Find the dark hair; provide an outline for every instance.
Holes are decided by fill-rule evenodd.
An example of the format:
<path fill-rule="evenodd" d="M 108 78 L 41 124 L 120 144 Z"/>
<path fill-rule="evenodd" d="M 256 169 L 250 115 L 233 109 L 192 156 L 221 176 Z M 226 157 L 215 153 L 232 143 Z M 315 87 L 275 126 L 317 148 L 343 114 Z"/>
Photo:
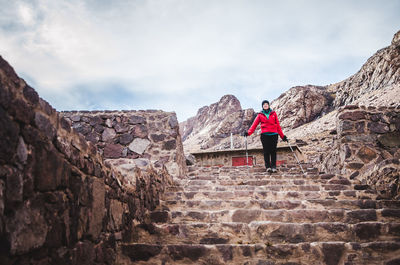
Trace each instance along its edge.
<path fill-rule="evenodd" d="M 262 108 L 264 104 L 267 103 L 269 106 L 270 104 L 268 100 L 263 100 L 262 103 Z"/>

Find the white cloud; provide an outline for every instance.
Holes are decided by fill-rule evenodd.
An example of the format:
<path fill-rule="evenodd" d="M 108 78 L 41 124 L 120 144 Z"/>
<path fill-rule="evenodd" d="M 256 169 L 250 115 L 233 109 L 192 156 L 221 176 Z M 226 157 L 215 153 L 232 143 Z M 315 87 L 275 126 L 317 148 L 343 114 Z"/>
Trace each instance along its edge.
<path fill-rule="evenodd" d="M 84 108 L 107 108 L 122 105 L 126 107 L 155 108 L 176 109 L 180 121 L 195 114 L 198 107 L 209 104 L 228 93 L 236 94 L 242 102 L 243 107 L 258 107 L 259 101 L 266 97 L 273 99 L 293 85 L 314 84 L 322 85 L 340 81 L 357 71 L 365 61 L 377 50 L 389 44 L 392 36 L 398 29 L 400 18 L 396 15 L 400 5 L 396 0 L 382 2 L 372 1 L 279 1 L 211 1 L 207 0 L 189 1 L 178 0 L 116 1 L 111 2 L 90 0 L 54 1 L 47 0 L 25 1 L 0 1 L 1 6 L 6 8 L 0 10 L 0 54 L 11 63 L 22 76 L 32 81 L 42 97 L 47 98 L 58 110 L 77 106 Z M 110 92 L 104 92 L 113 88 L 113 83 L 122 87 L 126 97 L 130 95 L 132 104 L 119 102 L 117 97 L 110 97 Z M 92 99 L 82 100 L 83 95 L 91 95 Z M 111 84 L 100 89 L 98 84 Z M 107 94 L 109 98 L 102 98 L 102 94 Z M 169 100 L 159 101 L 160 97 Z M 80 103 L 74 102 L 79 97 Z"/>

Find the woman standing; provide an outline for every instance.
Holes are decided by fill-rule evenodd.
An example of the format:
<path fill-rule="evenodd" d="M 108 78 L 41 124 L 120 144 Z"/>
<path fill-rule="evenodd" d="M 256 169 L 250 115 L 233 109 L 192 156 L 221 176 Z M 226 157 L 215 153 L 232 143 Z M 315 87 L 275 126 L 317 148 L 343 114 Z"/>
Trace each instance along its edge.
<path fill-rule="evenodd" d="M 276 112 L 271 109 L 270 106 L 269 101 L 265 100 L 262 103 L 262 111 L 258 114 L 249 130 L 243 134 L 247 137 L 253 134 L 259 123 L 261 123 L 261 140 L 263 148 L 265 165 L 268 172 L 277 172 L 276 165 L 276 153 L 278 138 L 278 134 L 283 141 L 288 141 L 287 137 L 284 135 L 280 126 Z"/>

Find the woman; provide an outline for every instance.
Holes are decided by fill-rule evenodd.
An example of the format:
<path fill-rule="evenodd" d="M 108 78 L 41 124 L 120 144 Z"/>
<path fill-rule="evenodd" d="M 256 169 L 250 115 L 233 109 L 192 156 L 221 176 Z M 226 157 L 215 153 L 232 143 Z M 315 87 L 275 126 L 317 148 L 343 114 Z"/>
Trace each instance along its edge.
<path fill-rule="evenodd" d="M 260 122 L 261 124 L 261 141 L 263 146 L 264 156 L 265 165 L 267 169 L 267 172 L 277 172 L 276 165 L 276 153 L 278 138 L 278 134 L 283 141 L 288 141 L 287 137 L 284 135 L 280 126 L 276 112 L 271 109 L 270 106 L 269 101 L 265 100 L 262 103 L 262 111 L 258 114 L 249 130 L 244 134 L 246 137 L 252 135 Z"/>

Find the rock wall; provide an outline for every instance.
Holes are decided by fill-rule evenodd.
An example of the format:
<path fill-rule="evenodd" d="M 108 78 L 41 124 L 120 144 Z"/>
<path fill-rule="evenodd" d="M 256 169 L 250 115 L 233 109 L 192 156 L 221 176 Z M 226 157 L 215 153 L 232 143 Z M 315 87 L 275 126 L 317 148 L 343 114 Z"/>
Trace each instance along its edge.
<path fill-rule="evenodd" d="M 118 172 L 105 164 L 101 155 L 93 144 L 87 142 L 83 136 L 72 129 L 69 122 L 38 96 L 35 90 L 18 77 L 8 63 L 0 57 L 0 264 L 113 264 L 117 255 L 116 250 L 119 243 L 131 240 L 133 223 L 142 222 L 146 217 L 146 213 L 158 206 L 160 197 L 171 180 L 165 168 L 158 170 L 150 167 L 144 172 L 137 168 L 131 173 L 135 181 L 129 186 Z"/>
<path fill-rule="evenodd" d="M 293 129 L 310 122 L 321 116 L 322 116 L 329 112 L 333 109 L 332 103 L 334 99 L 331 94 L 327 92 L 325 87 L 322 87 L 309 85 L 307 86 L 298 86 L 290 89 L 281 95 L 271 103 L 271 108 L 276 111 L 280 120 L 280 124 L 283 129 Z"/>
<path fill-rule="evenodd" d="M 329 91 L 335 93 L 335 99 L 333 103 L 335 107 L 351 104 L 356 100 L 369 92 L 391 86 L 400 82 L 400 30 L 394 36 L 392 40 L 391 45 L 378 51 L 371 57 L 367 61 L 356 74 L 338 83 L 330 85 L 327 87 Z"/>
<path fill-rule="evenodd" d="M 367 184 L 375 187 L 382 198 L 399 198 L 400 192 L 399 180 L 400 174 L 400 106 L 396 107 L 382 107 L 380 108 L 349 105 L 339 110 L 337 117 L 337 136 L 332 151 L 323 158 L 323 170 L 333 173 L 339 173 L 348 176 L 349 178 L 359 180 L 361 184 Z"/>
<path fill-rule="evenodd" d="M 86 140 L 93 143 L 100 151 L 108 163 L 112 165 L 116 168 L 129 180 L 130 173 L 135 166 L 142 167 L 147 167 L 150 163 L 156 168 L 161 168 L 165 165 L 170 174 L 174 176 L 181 177 L 185 175 L 186 171 L 186 165 L 183 151 L 183 147 L 179 131 L 179 124 L 175 113 L 152 110 L 146 111 L 100 111 L 62 112 L 62 115 L 70 122 L 75 130 L 84 135 Z"/>

